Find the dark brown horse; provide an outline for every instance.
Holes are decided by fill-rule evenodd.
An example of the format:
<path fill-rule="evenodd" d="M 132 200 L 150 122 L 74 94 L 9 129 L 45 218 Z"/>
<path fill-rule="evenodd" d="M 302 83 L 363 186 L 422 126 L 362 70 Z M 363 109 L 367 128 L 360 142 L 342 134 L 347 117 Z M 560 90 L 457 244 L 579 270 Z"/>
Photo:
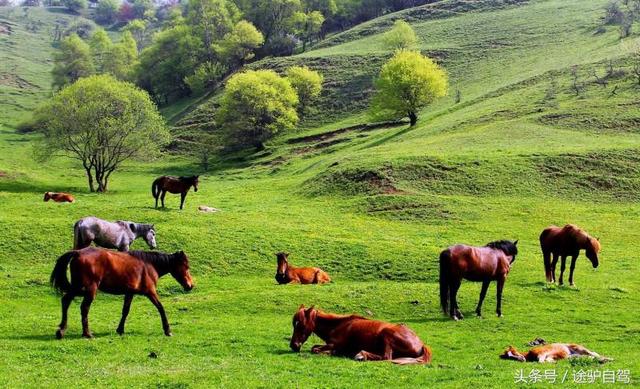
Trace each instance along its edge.
<path fill-rule="evenodd" d="M 172 254 L 139 251 L 119 252 L 89 247 L 81 250 L 70 251 L 62 255 L 57 261 L 50 278 L 52 286 L 62 294 L 62 319 L 56 334 L 57 339 L 63 338 L 67 325 L 67 312 L 70 304 L 75 296 L 83 296 L 81 307 L 83 337 L 92 337 L 88 322 L 89 308 L 98 290 L 108 293 L 125 295 L 121 321 L 116 331 L 121 336 L 124 332 L 124 326 L 134 294 L 145 295 L 156 307 L 160 314 L 165 335 L 171 336 L 170 327 L 163 307 L 159 300 L 156 290 L 156 285 L 159 278 L 169 273 L 188 291 L 194 287 L 189 270 L 188 258 L 182 251 Z M 70 267 L 71 283 L 67 278 L 67 267 Z"/>
<path fill-rule="evenodd" d="M 464 319 L 458 307 L 456 297 L 463 278 L 472 281 L 483 282 L 476 313 L 480 317 L 482 304 L 491 281 L 497 281 L 497 305 L 496 312 L 498 316 L 502 316 L 501 303 L 503 288 L 508 274 L 517 254 L 517 240 L 513 242 L 505 240 L 488 243 L 485 247 L 477 247 L 462 245 L 455 245 L 441 252 L 440 257 L 440 299 L 443 312 L 455 320 Z"/>
<path fill-rule="evenodd" d="M 292 350 L 298 352 L 310 335 L 314 332 L 327 344 L 312 346 L 312 353 L 345 356 L 361 361 L 371 361 L 384 360 L 399 364 L 431 363 L 431 349 L 425 345 L 413 331 L 406 326 L 368 319 L 357 315 L 337 315 L 323 312 L 313 307 L 306 309 L 302 304 L 293 317 L 293 334 L 290 344 Z"/>
<path fill-rule="evenodd" d="M 332 281 L 328 274 L 321 269 L 316 267 L 296 268 L 288 264 L 288 253 L 281 252 L 276 254 L 277 260 L 277 270 L 275 278 L 279 284 L 295 283 L 306 284 L 313 284 L 326 283 Z"/>
<path fill-rule="evenodd" d="M 75 199 L 72 194 L 61 192 L 45 192 L 44 197 L 44 202 L 51 200 L 55 202 L 67 202 L 72 203 L 76 200 Z"/>
<path fill-rule="evenodd" d="M 548 282 L 555 282 L 555 270 L 559 257 L 561 257 L 561 268 L 559 284 L 563 285 L 563 276 L 566 266 L 566 259 L 568 255 L 572 257 L 570 268 L 569 282 L 571 286 L 574 286 L 573 277 L 576 261 L 579 255 L 581 249 L 585 249 L 585 254 L 592 264 L 593 268 L 597 268 L 599 264 L 598 255 L 601 248 L 599 240 L 590 236 L 586 232 L 575 225 L 568 224 L 563 227 L 551 226 L 542 231 L 540 238 L 540 243 L 543 254 L 546 278 Z M 553 261 L 550 260 L 553 254 Z"/>
<path fill-rule="evenodd" d="M 162 199 L 161 202 L 163 209 L 165 206 L 164 198 L 167 192 L 181 195 L 181 200 L 180 209 L 183 209 L 183 205 L 187 194 L 192 185 L 194 189 L 194 193 L 198 191 L 199 175 L 194 176 L 182 176 L 178 177 L 170 176 L 163 176 L 156 179 L 152 185 L 152 194 L 155 199 L 155 207 L 158 208 L 158 198 Z"/>

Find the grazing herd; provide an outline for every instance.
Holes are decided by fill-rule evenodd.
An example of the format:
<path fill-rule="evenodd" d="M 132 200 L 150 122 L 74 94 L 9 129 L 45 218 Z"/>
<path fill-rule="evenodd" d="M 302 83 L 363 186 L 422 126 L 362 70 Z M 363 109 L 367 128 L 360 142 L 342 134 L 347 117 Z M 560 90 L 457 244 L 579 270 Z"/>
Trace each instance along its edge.
<path fill-rule="evenodd" d="M 50 278 L 52 286 L 62 294 L 62 318 L 55 336 L 62 339 L 67 327 L 67 310 L 75 297 L 82 297 L 81 314 L 84 337 L 92 337 L 88 320 L 89 310 L 98 290 L 112 294 L 124 295 L 122 317 L 116 331 L 121 336 L 134 295 L 145 295 L 158 309 L 165 335 L 171 336 L 170 326 L 156 290 L 157 280 L 168 273 L 187 291 L 193 288 L 187 255 L 182 251 L 171 254 L 128 250 L 136 238 L 143 238 L 151 249 L 157 248 L 154 225 L 124 221 L 110 222 L 93 217 L 87 217 L 75 222 L 73 250 L 58 257 Z M 292 318 L 293 332 L 289 347 L 297 353 L 313 332 L 326 343 L 311 347 L 312 353 L 345 356 L 360 361 L 386 360 L 398 364 L 431 363 L 432 350 L 407 326 L 369 319 L 356 315 L 337 315 L 301 305 Z M 464 319 L 456 299 L 463 279 L 483 283 L 475 312 L 479 316 L 490 283 L 495 280 L 497 287 L 497 315 L 502 316 L 502 294 L 507 276 L 518 254 L 517 241 L 501 240 L 479 247 L 458 244 L 443 250 L 439 258 L 439 273 L 440 303 L 442 310 L 454 320 Z M 590 236 L 575 225 L 568 224 L 563 227 L 550 226 L 541 233 L 540 240 L 547 282 L 555 282 L 555 266 L 561 258 L 560 285 L 563 281 L 567 257 L 571 256 L 569 283 L 573 286 L 575 264 L 580 250 L 584 250 L 594 268 L 598 266 L 599 240 Z M 604 362 L 610 360 L 579 345 L 554 343 L 535 347 L 523 354 L 511 346 L 499 357 L 518 361 L 549 362 L 576 356 L 589 356 Z M 288 253 L 278 252 L 275 278 L 278 283 L 321 284 L 331 282 L 330 276 L 318 267 L 293 267 L 288 262 Z M 157 204 L 160 198 L 163 208 L 166 192 L 181 194 L 181 210 L 187 193 L 192 186 L 197 192 L 199 176 L 179 177 L 163 176 L 153 181 L 152 192 Z M 44 201 L 73 202 L 73 195 L 47 192 Z M 72 279 L 66 277 L 68 268 Z M 99 247 L 89 247 L 92 242 Z"/>

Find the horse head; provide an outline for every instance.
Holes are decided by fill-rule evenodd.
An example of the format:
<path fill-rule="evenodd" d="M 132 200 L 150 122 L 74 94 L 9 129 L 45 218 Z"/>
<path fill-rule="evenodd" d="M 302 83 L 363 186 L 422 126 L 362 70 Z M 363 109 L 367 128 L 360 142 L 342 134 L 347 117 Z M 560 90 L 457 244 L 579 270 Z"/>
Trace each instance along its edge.
<path fill-rule="evenodd" d="M 44 201 L 46 202 L 50 200 L 51 198 L 51 192 L 45 192 L 44 197 Z"/>
<path fill-rule="evenodd" d="M 275 277 L 276 281 L 280 284 L 288 283 L 289 280 L 286 273 L 287 273 L 288 265 L 287 258 L 289 254 L 284 252 L 276 253 L 277 261 L 277 271 Z"/>
<path fill-rule="evenodd" d="M 509 346 L 504 352 L 504 353 L 500 355 L 500 358 L 505 359 L 516 360 L 521 362 L 525 362 L 526 360 L 525 356 L 514 348 L 513 346 Z"/>
<path fill-rule="evenodd" d="M 318 311 L 313 306 L 307 309 L 305 309 L 304 305 L 301 305 L 298 310 L 294 315 L 292 320 L 293 330 L 293 334 L 290 343 L 290 347 L 293 351 L 298 352 L 300 351 L 302 345 L 304 344 L 315 328 L 315 323 Z"/>
<path fill-rule="evenodd" d="M 185 291 L 190 291 L 194 286 L 192 278 L 190 274 L 188 257 L 182 250 L 173 254 L 173 258 L 172 267 L 170 272 L 176 281 L 181 284 Z"/>
<path fill-rule="evenodd" d="M 155 237 L 156 233 L 155 232 L 154 225 L 150 224 L 144 224 L 130 223 L 129 227 L 134 234 L 138 237 L 142 237 L 151 249 L 157 249 L 157 243 Z"/>
<path fill-rule="evenodd" d="M 192 178 L 192 184 L 194 188 L 194 192 L 197 192 L 198 190 L 199 179 L 199 175 L 198 175 L 190 177 Z"/>
<path fill-rule="evenodd" d="M 598 239 L 590 237 L 588 240 L 588 243 L 585 250 L 585 254 L 587 258 L 591 261 L 593 268 L 598 268 L 599 264 L 598 254 L 601 249 L 601 245 Z"/>
<path fill-rule="evenodd" d="M 518 253 L 517 244 L 518 240 L 513 241 L 505 240 L 499 240 L 501 241 L 490 242 L 486 246 L 491 248 L 503 251 L 505 255 L 509 256 L 511 257 L 510 264 L 514 262 Z"/>

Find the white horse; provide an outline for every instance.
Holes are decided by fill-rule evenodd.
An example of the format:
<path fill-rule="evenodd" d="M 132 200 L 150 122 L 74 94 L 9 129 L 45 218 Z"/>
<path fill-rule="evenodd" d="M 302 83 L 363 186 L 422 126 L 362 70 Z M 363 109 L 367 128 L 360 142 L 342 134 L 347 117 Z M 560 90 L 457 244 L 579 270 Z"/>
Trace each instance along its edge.
<path fill-rule="evenodd" d="M 126 221 L 109 222 L 95 217 L 86 217 L 76 222 L 74 226 L 74 250 L 82 249 L 89 246 L 92 241 L 98 246 L 115 249 L 122 251 L 128 251 L 130 246 L 136 238 L 142 237 L 152 249 L 156 248 L 155 232 L 153 224 L 143 224 Z"/>

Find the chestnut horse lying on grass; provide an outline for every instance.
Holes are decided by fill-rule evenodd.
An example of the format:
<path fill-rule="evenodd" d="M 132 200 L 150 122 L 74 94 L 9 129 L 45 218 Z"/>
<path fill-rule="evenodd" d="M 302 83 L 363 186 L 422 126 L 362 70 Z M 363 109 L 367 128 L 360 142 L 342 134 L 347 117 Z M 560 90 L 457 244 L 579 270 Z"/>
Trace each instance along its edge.
<path fill-rule="evenodd" d="M 586 232 L 575 225 L 568 224 L 563 227 L 550 226 L 543 231 L 540 236 L 540 243 L 543 254 L 546 278 L 547 282 L 555 282 L 555 271 L 558 258 L 561 257 L 561 268 L 559 284 L 563 285 L 563 275 L 565 270 L 567 255 L 572 257 L 570 268 L 569 282 L 571 286 L 574 286 L 573 277 L 576 261 L 579 255 L 581 249 L 585 249 L 585 254 L 592 264 L 593 268 L 597 268 L 599 264 L 598 258 L 598 254 L 601 248 L 599 240 L 590 236 Z M 553 263 L 551 260 L 551 255 L 553 255 Z"/>
<path fill-rule="evenodd" d="M 52 200 L 55 202 L 67 202 L 71 203 L 75 201 L 75 199 L 71 194 L 62 192 L 57 193 L 55 192 L 45 192 L 44 197 L 44 201 L 46 202 L 50 200 Z"/>
<path fill-rule="evenodd" d="M 369 319 L 355 315 L 338 315 L 322 312 L 313 307 L 306 309 L 302 304 L 293 317 L 293 334 L 290 344 L 292 350 L 298 352 L 311 333 L 318 335 L 327 344 L 312 346 L 312 353 L 346 356 L 361 361 L 375 361 L 384 360 L 399 364 L 416 364 L 431 363 L 431 349 L 424 344 L 412 330 L 403 325 L 398 325 Z"/>
<path fill-rule="evenodd" d="M 289 265 L 287 259 L 289 254 L 287 253 L 281 252 L 276 254 L 277 260 L 277 271 L 275 278 L 279 284 L 293 283 L 308 284 L 314 284 L 327 283 L 331 281 L 331 279 L 328 274 L 321 269 L 316 267 L 312 267 L 296 268 Z"/>
<path fill-rule="evenodd" d="M 139 251 L 119 252 L 89 247 L 81 250 L 70 251 L 62 255 L 57 261 L 50 278 L 51 285 L 62 294 L 62 319 L 56 334 L 57 339 L 63 338 L 67 325 L 67 312 L 70 304 L 75 296 L 84 296 L 81 306 L 83 337 L 92 338 L 88 322 L 89 307 L 95 298 L 98 289 L 107 293 L 125 295 L 121 321 L 116 331 L 121 336 L 124 332 L 124 326 L 134 294 L 145 295 L 156 307 L 160 314 L 165 335 L 171 336 L 170 327 L 163 307 L 159 300 L 156 290 L 156 285 L 159 278 L 169 273 L 188 291 L 194 287 L 189 270 L 188 258 L 182 251 L 172 254 Z M 67 278 L 67 267 L 70 267 L 71 283 Z"/>
<path fill-rule="evenodd" d="M 583 346 L 576 344 L 553 343 L 551 344 L 534 347 L 526 353 L 521 353 L 511 345 L 499 358 L 515 360 L 522 362 L 554 362 L 563 359 L 585 356 L 595 358 L 600 362 L 612 361 L 612 358 L 603 357 L 598 354 L 587 349 Z"/>

